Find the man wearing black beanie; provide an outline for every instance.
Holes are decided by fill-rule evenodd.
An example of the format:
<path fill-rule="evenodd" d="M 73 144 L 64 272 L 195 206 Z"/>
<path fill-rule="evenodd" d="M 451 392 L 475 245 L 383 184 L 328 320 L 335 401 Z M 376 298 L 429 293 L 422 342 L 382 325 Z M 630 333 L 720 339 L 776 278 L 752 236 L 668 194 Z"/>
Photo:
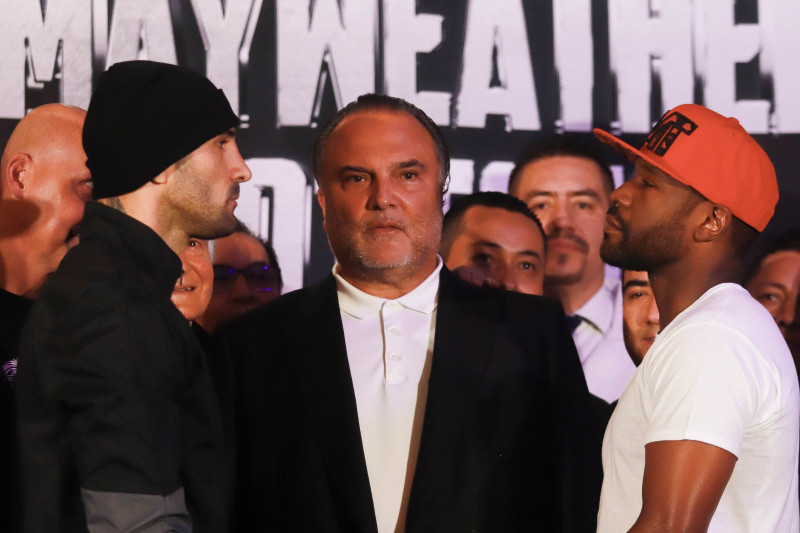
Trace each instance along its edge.
<path fill-rule="evenodd" d="M 68 253 L 58 270 L 49 278 L 33 308 L 21 342 L 17 383 L 22 457 L 24 532 L 92 531 L 226 532 L 227 464 L 219 411 L 204 357 L 186 321 L 170 301 L 171 291 L 182 270 L 178 255 L 192 236 L 211 240 L 231 233 L 235 226 L 234 212 L 240 184 L 252 177 L 239 152 L 233 135 L 239 122 L 223 93 L 203 76 L 185 68 L 146 61 L 116 63 L 100 77 L 88 109 L 83 131 L 83 143 L 94 182 L 94 201 L 87 204 L 81 228 L 81 243 Z"/>

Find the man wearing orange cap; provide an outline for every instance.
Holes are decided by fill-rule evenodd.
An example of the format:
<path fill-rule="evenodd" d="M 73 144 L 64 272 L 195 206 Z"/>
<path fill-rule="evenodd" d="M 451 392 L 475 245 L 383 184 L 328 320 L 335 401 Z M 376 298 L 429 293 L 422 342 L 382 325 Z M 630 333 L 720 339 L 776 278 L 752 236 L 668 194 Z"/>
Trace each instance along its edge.
<path fill-rule="evenodd" d="M 660 313 L 660 332 L 621 398 L 609 424 L 603 447 L 604 482 L 598 519 L 598 532 L 687 531 L 797 531 L 800 526 L 798 507 L 798 440 L 800 405 L 797 376 L 788 348 L 769 313 L 736 283 L 740 256 L 771 218 L 779 195 L 774 169 L 766 154 L 736 121 L 697 105 L 682 105 L 664 114 L 639 151 L 604 131 L 594 130 L 600 140 L 626 153 L 636 164 L 635 176 L 612 194 L 601 250 L 604 261 L 626 269 L 647 271 Z"/>

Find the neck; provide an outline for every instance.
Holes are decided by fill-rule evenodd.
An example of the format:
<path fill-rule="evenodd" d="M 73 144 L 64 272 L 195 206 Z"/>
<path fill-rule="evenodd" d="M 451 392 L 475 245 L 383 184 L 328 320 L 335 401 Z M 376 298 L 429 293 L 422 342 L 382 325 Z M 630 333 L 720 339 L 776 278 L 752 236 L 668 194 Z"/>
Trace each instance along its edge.
<path fill-rule="evenodd" d="M 706 292 L 713 287 L 720 284 L 738 281 L 739 277 L 738 259 L 732 258 L 727 261 L 727 265 L 722 262 L 710 268 L 703 269 L 701 265 L 692 265 L 690 261 L 685 264 L 679 264 L 660 269 L 656 271 L 648 272 L 649 277 L 660 316 L 659 321 L 662 330 L 683 311 L 691 305 Z"/>
<path fill-rule="evenodd" d="M 566 314 L 571 315 L 589 301 L 603 285 L 605 276 L 604 268 L 597 273 L 588 278 L 584 278 L 575 283 L 548 283 L 545 278 L 544 291 L 544 295 L 551 298 L 557 299 L 561 304 Z"/>
<path fill-rule="evenodd" d="M 396 299 L 412 291 L 433 273 L 437 265 L 436 255 L 427 259 L 422 267 L 418 267 L 412 272 L 407 272 L 405 268 L 389 269 L 361 269 L 345 268 L 340 264 L 337 273 L 349 283 L 361 291 L 376 297 L 388 299 Z"/>
<path fill-rule="evenodd" d="M 169 224 L 170 217 L 166 215 L 160 207 L 160 199 L 153 190 L 146 186 L 136 191 L 122 196 L 99 200 L 104 204 L 120 211 L 146 225 L 159 235 L 176 254 L 180 254 L 185 248 L 188 242 L 188 234 L 174 224 Z"/>

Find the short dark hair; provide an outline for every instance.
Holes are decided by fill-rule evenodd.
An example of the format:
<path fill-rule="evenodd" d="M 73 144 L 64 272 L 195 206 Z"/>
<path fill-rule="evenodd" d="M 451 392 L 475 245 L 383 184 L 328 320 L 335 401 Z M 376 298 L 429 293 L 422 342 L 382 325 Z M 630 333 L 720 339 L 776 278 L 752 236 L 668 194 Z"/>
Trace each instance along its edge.
<path fill-rule="evenodd" d="M 440 248 L 440 252 L 443 257 L 447 257 L 454 242 L 459 234 L 462 221 L 467 211 L 474 206 L 480 206 L 496 208 L 500 208 L 513 213 L 520 213 L 533 221 L 541 234 L 546 249 L 547 241 L 543 227 L 540 221 L 524 202 L 513 196 L 501 192 L 487 191 L 472 194 L 461 198 L 454 202 L 444 217 L 442 228 L 442 236 Z"/>
<path fill-rule="evenodd" d="M 516 161 L 513 169 L 510 174 L 508 188 L 509 193 L 513 193 L 518 184 L 518 178 L 524 167 L 536 161 L 556 156 L 568 156 L 589 159 L 597 164 L 606 180 L 609 193 L 615 189 L 614 179 L 607 161 L 602 151 L 593 145 L 586 142 L 574 135 L 552 135 L 538 140 L 522 153 Z"/>
<path fill-rule="evenodd" d="M 778 252 L 785 251 L 791 251 L 800 252 L 800 229 L 792 229 L 785 232 L 772 241 L 765 249 L 755 260 L 747 271 L 741 284 L 746 285 L 753 278 L 760 268 L 764 260 L 769 256 Z"/>
<path fill-rule="evenodd" d="M 279 289 L 283 290 L 283 283 L 282 274 L 275 250 L 269 241 L 260 238 L 245 224 L 240 219 L 236 219 L 236 225 L 234 231 L 230 234 L 240 233 L 244 234 L 258 241 L 264 248 L 268 257 L 269 262 L 269 266 L 275 270 Z M 214 257 L 215 241 L 211 240 L 209 243 L 212 261 L 213 263 Z"/>
<path fill-rule="evenodd" d="M 381 94 L 369 93 L 360 96 L 340 110 L 336 114 L 320 131 L 314 142 L 312 150 L 312 165 L 315 178 L 319 183 L 319 162 L 329 137 L 344 118 L 355 113 L 369 111 L 386 111 L 407 113 L 417 119 L 428 132 L 434 142 L 437 159 L 440 166 L 440 182 L 442 193 L 446 192 L 448 186 L 450 169 L 450 153 L 444 137 L 439 128 L 421 109 L 402 99 Z"/>

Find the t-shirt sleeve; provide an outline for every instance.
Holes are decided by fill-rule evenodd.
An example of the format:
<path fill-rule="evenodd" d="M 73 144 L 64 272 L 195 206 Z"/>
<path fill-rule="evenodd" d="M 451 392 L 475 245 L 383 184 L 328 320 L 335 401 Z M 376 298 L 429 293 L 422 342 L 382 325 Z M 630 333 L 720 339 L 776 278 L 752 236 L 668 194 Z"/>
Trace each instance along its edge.
<path fill-rule="evenodd" d="M 758 377 L 751 374 L 754 359 L 759 357 L 750 346 L 749 342 L 736 332 L 727 328 L 704 324 L 685 327 L 673 333 L 659 352 L 658 357 L 645 366 L 648 393 L 642 400 L 650 403 L 648 425 L 645 435 L 645 443 L 668 440 L 695 440 L 725 449 L 738 457 L 746 428 L 753 416 L 758 400 Z"/>

